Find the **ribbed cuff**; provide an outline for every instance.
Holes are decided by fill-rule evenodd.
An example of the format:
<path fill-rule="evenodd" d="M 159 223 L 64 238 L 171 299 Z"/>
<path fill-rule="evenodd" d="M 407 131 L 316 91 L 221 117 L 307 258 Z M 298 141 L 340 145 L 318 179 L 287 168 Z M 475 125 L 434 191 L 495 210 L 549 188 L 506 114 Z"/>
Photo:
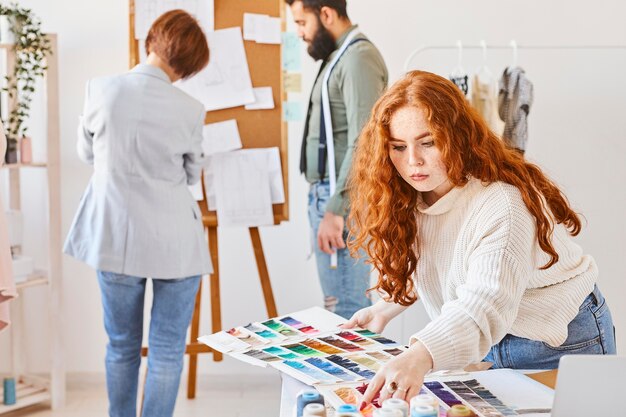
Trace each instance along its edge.
<path fill-rule="evenodd" d="M 451 365 L 458 360 L 454 342 L 448 338 L 445 333 L 433 326 L 428 326 L 410 337 L 411 341 L 414 339 L 422 343 L 430 353 L 433 360 L 433 371 L 445 369 L 451 369 Z"/>

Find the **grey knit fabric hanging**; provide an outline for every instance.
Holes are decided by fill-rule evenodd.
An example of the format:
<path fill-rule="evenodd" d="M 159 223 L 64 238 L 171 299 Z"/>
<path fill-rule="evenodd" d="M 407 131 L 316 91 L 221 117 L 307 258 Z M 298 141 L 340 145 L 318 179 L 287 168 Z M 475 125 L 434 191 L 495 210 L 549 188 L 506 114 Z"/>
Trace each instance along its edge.
<path fill-rule="evenodd" d="M 509 67 L 505 69 L 499 82 L 498 109 L 500 118 L 505 122 L 504 132 L 502 138 L 508 145 L 525 153 L 528 139 L 528 124 L 527 119 L 533 100 L 533 86 L 526 76 L 524 70 L 519 67 Z"/>

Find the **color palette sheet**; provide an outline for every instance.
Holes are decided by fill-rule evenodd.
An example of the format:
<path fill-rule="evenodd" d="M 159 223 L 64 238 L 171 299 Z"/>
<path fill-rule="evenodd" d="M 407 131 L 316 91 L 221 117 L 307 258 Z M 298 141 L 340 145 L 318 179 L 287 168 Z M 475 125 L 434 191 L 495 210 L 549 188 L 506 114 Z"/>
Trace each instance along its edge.
<path fill-rule="evenodd" d="M 216 350 L 232 356 L 239 360 L 259 366 L 272 366 L 309 385 L 320 384 L 336 384 L 369 381 L 381 367 L 385 363 L 403 352 L 407 348 L 394 341 L 365 329 L 355 329 L 345 330 L 338 327 L 345 319 L 319 307 L 309 309 L 262 321 L 250 323 L 213 334 L 202 336 L 198 340 Z"/>

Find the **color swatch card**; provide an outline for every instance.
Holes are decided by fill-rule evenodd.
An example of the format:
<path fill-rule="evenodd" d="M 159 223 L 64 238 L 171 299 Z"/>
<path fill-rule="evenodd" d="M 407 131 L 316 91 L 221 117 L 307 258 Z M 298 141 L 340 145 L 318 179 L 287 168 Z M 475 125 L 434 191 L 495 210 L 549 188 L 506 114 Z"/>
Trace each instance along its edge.
<path fill-rule="evenodd" d="M 507 369 L 499 369 L 486 371 L 466 373 L 444 377 L 438 376 L 427 376 L 421 392 L 432 395 L 436 398 L 439 404 L 439 416 L 446 416 L 447 410 L 455 404 L 463 404 L 469 407 L 480 417 L 502 417 L 513 416 L 536 417 L 545 417 L 550 415 L 554 392 L 549 388 L 527 377 L 519 371 Z M 359 404 L 368 384 L 362 383 L 315 385 L 316 389 L 323 395 L 326 401 L 336 408 L 343 404 Z M 361 412 L 363 416 L 371 416 L 374 408 L 381 407 L 376 397 L 372 402 L 371 406 Z"/>
<path fill-rule="evenodd" d="M 250 323 L 210 335 L 202 336 L 198 340 L 216 350 L 230 355 L 239 360 L 259 366 L 272 366 L 307 384 L 326 384 L 349 383 L 370 380 L 385 362 L 406 350 L 403 346 L 383 336 L 364 329 L 343 330 L 338 327 L 345 319 L 319 307 L 309 309 L 264 321 Z"/>

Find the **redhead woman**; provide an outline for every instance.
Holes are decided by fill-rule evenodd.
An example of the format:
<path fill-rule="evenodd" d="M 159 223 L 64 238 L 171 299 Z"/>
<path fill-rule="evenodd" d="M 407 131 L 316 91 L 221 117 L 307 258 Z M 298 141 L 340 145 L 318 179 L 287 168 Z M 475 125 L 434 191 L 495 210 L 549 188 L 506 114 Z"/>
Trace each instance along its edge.
<path fill-rule="evenodd" d="M 375 287 L 384 297 L 377 304 L 359 311 L 345 324 L 346 328 L 358 326 L 381 332 L 389 321 L 420 299 L 432 322 L 411 337 L 409 349 L 386 364 L 372 380 L 364 396 L 364 406 L 380 391 L 381 400 L 391 397 L 408 400 L 419 393 L 425 374 L 432 370 L 454 369 L 485 360 L 497 367 L 518 368 L 557 368 L 560 356 L 568 354 L 611 354 L 616 352 L 613 322 L 607 304 L 597 286 L 598 270 L 594 259 L 571 239 L 581 231 L 581 221 L 558 186 L 539 168 L 505 145 L 470 106 L 460 90 L 450 81 L 431 73 L 416 71 L 408 74 L 394 85 L 379 99 L 359 140 L 351 180 L 351 251 L 365 249 L 380 277 Z"/>

